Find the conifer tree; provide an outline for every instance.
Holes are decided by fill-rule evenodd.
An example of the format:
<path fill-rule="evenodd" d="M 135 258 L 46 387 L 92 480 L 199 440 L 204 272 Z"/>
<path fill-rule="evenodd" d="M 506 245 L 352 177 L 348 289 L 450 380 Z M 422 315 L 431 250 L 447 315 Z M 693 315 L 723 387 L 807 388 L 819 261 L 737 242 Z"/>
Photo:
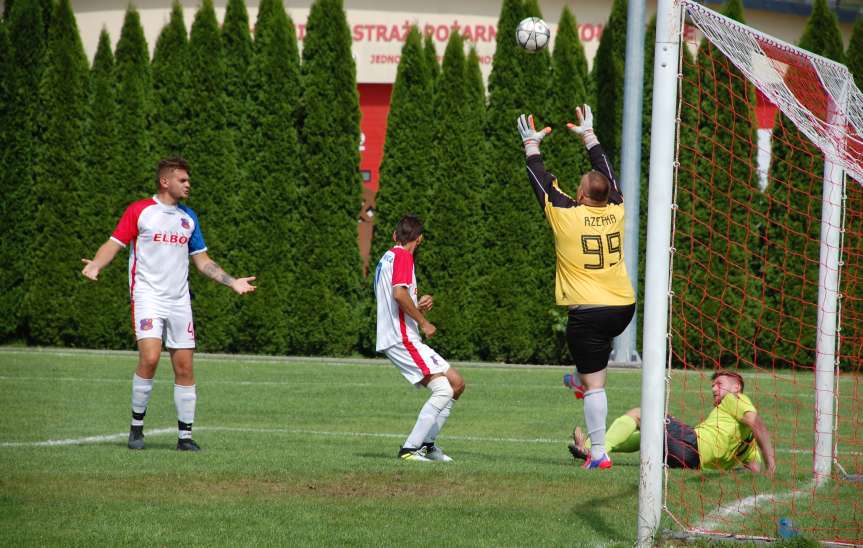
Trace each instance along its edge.
<path fill-rule="evenodd" d="M 12 117 L 13 83 L 11 77 L 13 73 L 13 58 L 9 36 L 7 21 L 0 21 L 0 143 L 5 143 L 0 149 L 0 162 L 5 166 L 12 162 L 11 147 L 6 144 L 11 143 L 14 135 L 14 127 Z M 10 305 L 9 280 L 14 276 L 12 257 L 8 254 L 13 251 L 13 235 L 15 226 L 12 222 L 15 211 L 21 206 L 10 199 L 5 199 L 0 202 L 0 263 L 0 284 L 0 288 L 4 293 L 0 298 L 0 305 Z M 3 309 L 8 311 L 0 321 L 0 342 L 4 341 L 16 331 L 18 326 L 17 317 L 14 310 L 4 307 Z M 15 179 L 6 174 L 0 173 L 0 191 L 5 196 L 9 196 L 14 191 Z M 9 1 L 4 7 L 9 9 Z"/>
<path fill-rule="evenodd" d="M 854 81 L 858 88 L 863 84 L 863 16 L 858 16 L 854 23 L 847 50 L 845 55 L 846 65 L 849 70 L 854 77 Z"/>
<path fill-rule="evenodd" d="M 480 359 L 480 349 L 484 344 L 483 338 L 488 335 L 481 332 L 482 324 L 479 319 L 488 313 L 481 308 L 483 302 L 475 298 L 489 282 L 488 257 L 484 247 L 489 240 L 488 230 L 485 222 L 476 222 L 477 216 L 486 214 L 483 206 L 484 190 L 481 186 L 485 180 L 488 169 L 488 146 L 486 142 L 486 116 L 487 102 L 486 87 L 481 69 L 479 56 L 475 47 L 471 46 L 468 54 L 466 68 L 466 107 L 463 115 L 465 141 L 473 144 L 468 151 L 466 163 L 467 177 L 475 181 L 473 188 L 475 201 L 470 236 L 477 245 L 472 248 L 471 255 L 472 265 L 466 274 L 473 277 L 465 282 L 466 290 L 471 291 L 471 297 L 459 313 L 463 316 L 461 329 L 470 334 L 470 341 L 472 345 L 472 355 L 464 357 L 468 359 Z"/>
<path fill-rule="evenodd" d="M 392 245 L 392 233 L 398 220 L 407 213 L 415 213 L 425 220 L 428 214 L 431 185 L 433 180 L 431 151 L 433 144 L 433 95 L 431 77 L 418 28 L 412 27 L 403 46 L 391 97 L 383 159 L 380 168 L 380 184 L 376 198 L 375 235 L 372 258 L 376 262 Z M 424 278 L 421 264 L 416 264 L 418 279 Z"/>
<path fill-rule="evenodd" d="M 726 57 L 705 39 L 699 49 L 697 64 L 699 88 L 704 91 L 699 98 L 698 157 L 694 160 L 695 176 L 680 178 L 678 195 L 683 216 L 691 215 L 686 222 L 678 223 L 676 247 L 688 250 L 691 260 L 685 263 L 683 256 L 675 256 L 675 270 L 678 275 L 677 301 L 681 307 L 675 314 L 688 323 L 687 346 L 703 357 L 705 366 L 726 366 L 750 362 L 756 354 L 751 344 L 755 344 L 757 323 L 761 313 L 761 291 L 760 264 L 755 264 L 753 257 L 760 256 L 759 215 L 752 215 L 749 207 L 760 208 L 762 198 L 754 168 L 757 144 L 754 88 Z M 722 12 L 729 18 L 743 23 L 743 10 L 740 0 L 731 0 Z M 689 364 L 698 360 L 690 353 Z"/>
<path fill-rule="evenodd" d="M 859 348 L 863 341 L 863 278 L 860 270 L 863 265 L 863 185 L 849 177 L 846 181 L 846 198 L 845 231 L 843 246 L 843 260 L 847 269 L 857 267 L 854 275 L 843 275 L 840 289 L 842 296 L 841 323 L 842 333 L 841 344 Z M 846 54 L 846 65 L 854 77 L 855 85 L 859 88 L 863 87 L 863 17 L 858 17 L 854 25 Z M 847 360 L 842 360 L 839 366 L 850 370 L 852 367 Z"/>
<path fill-rule="evenodd" d="M 239 185 L 235 147 L 226 121 L 225 70 L 220 33 L 212 0 L 204 0 L 195 17 L 191 30 L 189 43 L 190 109 L 187 156 L 191 169 L 190 175 L 193 185 L 189 204 L 197 213 L 210 256 L 227 271 L 240 276 L 250 275 L 237 273 L 232 260 L 238 243 L 247 236 L 236 232 L 239 205 L 237 195 Z M 218 351 L 231 350 L 238 325 L 235 319 L 239 296 L 202 275 L 192 275 L 191 290 L 197 298 L 193 304 L 196 317 L 196 331 L 200 348 Z"/>
<path fill-rule="evenodd" d="M 548 119 L 548 108 L 549 84 L 551 80 L 551 56 L 547 47 L 533 53 L 523 55 L 518 58 L 522 65 L 526 82 L 534 88 L 530 102 L 532 112 L 539 114 L 540 118 Z M 538 0 L 524 0 L 524 13 L 526 17 L 536 17 L 542 19 L 543 15 L 540 9 Z M 506 33 L 512 42 L 511 38 L 514 33 Z"/>
<path fill-rule="evenodd" d="M 238 333 L 238 347 L 243 350 L 273 354 L 295 353 L 299 346 L 294 339 L 297 332 L 296 324 L 304 320 L 294 311 L 292 294 L 298 283 L 296 265 L 300 258 L 297 250 L 304 235 L 300 231 L 304 217 L 299 194 L 302 183 L 302 170 L 297 132 L 293 122 L 299 98 L 299 57 L 293 23 L 279 2 L 255 27 L 254 54 L 249 72 L 252 106 L 250 127 L 255 132 L 247 137 L 254 146 L 254 155 L 249 155 L 249 175 L 240 193 L 241 201 L 244 206 L 238 227 L 241 233 L 248 235 L 247 243 L 238 249 L 238 267 L 256 273 L 258 289 L 253 299 L 242 301 L 240 316 L 244 329 Z"/>
<path fill-rule="evenodd" d="M 592 82 L 595 91 L 593 105 L 595 133 L 613 166 L 619 166 L 620 160 L 623 107 L 625 61 L 626 53 L 627 0 L 614 0 L 609 18 L 603 30 L 598 49 L 593 63 Z"/>
<path fill-rule="evenodd" d="M 576 20 L 568 7 L 564 7 L 558 26 L 552 58 L 552 81 L 549 91 L 548 119 L 546 123 L 554 128 L 553 134 L 543 142 L 543 153 L 547 168 L 556 175 L 564 190 L 573 194 L 583 174 L 590 169 L 590 162 L 581 140 L 566 130 L 566 122 L 575 122 L 575 108 L 587 102 L 586 79 L 586 60 L 583 48 L 579 39 Z"/>
<path fill-rule="evenodd" d="M 135 337 L 130 324 L 130 302 L 128 296 L 128 275 L 124 257 L 121 253 L 110 267 L 101 270 L 98 283 L 80 283 L 73 307 L 76 313 L 80 345 L 93 348 L 130 348 Z M 114 182 L 117 159 L 116 146 L 116 92 L 113 54 L 108 32 L 103 28 L 89 76 L 87 134 L 85 162 L 85 175 Z M 85 245 L 84 256 L 91 256 L 99 242 L 108 238 L 127 204 L 122 189 L 114 185 L 105 185 L 96 192 L 83 192 L 79 206 L 81 228 L 78 236 Z M 94 311 L 98 302 L 98 314 Z"/>
<path fill-rule="evenodd" d="M 516 128 L 517 116 L 533 112 L 540 126 L 544 124 L 542 112 L 547 92 L 547 77 L 537 79 L 536 75 L 545 63 L 542 56 L 527 53 L 518 47 L 511 32 L 498 32 L 493 67 L 489 79 L 489 94 L 486 127 L 488 158 L 483 199 L 488 230 L 488 238 L 483 262 L 489 273 L 489 281 L 476 297 L 485 310 L 506 311 L 502 314 L 488 314 L 481 328 L 485 338 L 479 350 L 484 358 L 522 362 L 544 360 L 543 354 L 553 347 L 555 315 L 558 311 L 554 303 L 554 257 L 552 237 L 526 176 L 524 150 Z M 504 0 L 497 29 L 514 29 L 529 12 L 521 0 Z"/>
<path fill-rule="evenodd" d="M 117 95 L 117 149 L 118 159 L 116 184 L 123 188 L 127 203 L 142 198 L 153 192 L 154 155 L 148 127 L 152 105 L 151 100 L 152 85 L 149 64 L 149 55 L 139 14 L 135 8 L 130 6 L 126 12 L 120 36 L 115 53 L 115 67 L 118 90 Z"/>
<path fill-rule="evenodd" d="M 255 34 L 257 38 L 257 28 L 269 19 L 274 16 L 279 9 L 284 9 L 283 3 L 279 0 L 261 0 L 258 9 L 255 30 Z"/>
<path fill-rule="evenodd" d="M 426 34 L 423 40 L 423 54 L 424 54 L 429 72 L 429 77 L 433 88 L 433 86 L 441 72 L 441 68 L 433 38 L 431 34 Z"/>
<path fill-rule="evenodd" d="M 228 0 L 221 33 L 225 64 L 225 87 L 227 99 L 227 120 L 238 155 L 238 167 L 243 175 L 241 179 L 246 180 L 245 173 L 248 167 L 247 163 L 254 152 L 242 145 L 248 144 L 244 139 L 249 121 L 251 105 L 249 94 L 249 78 L 248 74 L 253 55 L 253 45 L 249 25 L 249 18 L 244 0 Z"/>
<path fill-rule="evenodd" d="M 641 349 L 642 345 L 644 308 L 645 295 L 644 291 L 646 264 L 646 251 L 648 212 L 650 153 L 650 134 L 652 121 L 653 83 L 653 66 L 655 51 L 656 27 L 656 15 L 651 18 L 646 30 L 644 46 L 644 67 L 642 117 L 642 131 L 641 170 L 639 200 L 639 244 L 638 267 L 638 286 L 634 288 L 636 292 L 636 304 L 637 308 L 636 317 L 637 324 L 636 329 L 636 348 Z M 694 60 L 687 47 L 681 47 L 681 54 L 686 58 L 683 64 L 684 70 L 692 69 L 694 65 Z M 688 80 L 684 77 L 683 93 L 691 95 L 696 91 L 693 87 L 687 84 Z M 684 116 L 693 111 L 692 102 L 684 103 Z"/>
<path fill-rule="evenodd" d="M 157 40 L 152 63 L 153 92 L 153 106 L 152 131 L 154 148 L 158 157 L 183 155 L 188 144 L 189 118 L 190 110 L 188 52 L 188 38 L 181 4 L 175 0 L 172 7 L 169 23 L 163 28 Z"/>
<path fill-rule="evenodd" d="M 299 333 L 304 353 L 341 355 L 351 352 L 357 344 L 360 309 L 361 265 L 356 239 L 356 210 L 361 201 L 362 184 L 359 172 L 359 100 L 356 85 L 356 68 L 351 52 L 351 37 L 342 0 L 316 0 L 310 9 L 302 57 L 301 81 L 302 85 L 303 126 L 301 132 L 302 152 L 307 184 L 303 191 L 306 217 L 303 228 L 304 240 L 301 279 L 307 282 L 296 291 L 298 315 L 305 319 Z"/>
<path fill-rule="evenodd" d="M 0 315 L 0 340 L 26 338 L 28 330 L 22 307 L 26 292 L 25 277 L 29 267 L 29 247 L 34 234 L 34 223 L 37 205 L 33 189 L 37 157 L 36 144 L 40 137 L 37 119 L 39 109 L 38 92 L 43 70 L 45 49 L 44 20 L 40 2 L 36 0 L 16 0 L 4 24 L 8 30 L 9 48 L 3 56 L 8 58 L 9 71 L 2 76 L 7 83 L 11 101 L 7 104 L 5 132 L 7 132 L 2 146 L 6 162 L 0 173 L 0 181 L 5 197 L 4 215 L 0 222 L 0 263 L 3 275 L 0 279 Z"/>
<path fill-rule="evenodd" d="M 44 70 L 39 89 L 40 111 L 38 119 L 42 137 L 37 149 L 37 166 L 33 193 L 37 202 L 34 233 L 46 236 L 32 239 L 29 249 L 29 263 L 25 279 L 27 290 L 25 301 L 32 341 L 37 344 L 52 345 L 73 345 L 79 342 L 75 311 L 67 304 L 69 297 L 75 295 L 82 281 L 77 271 L 69 266 L 79 262 L 84 250 L 75 228 L 78 223 L 77 206 L 81 199 L 85 174 L 84 159 L 84 146 L 87 92 L 88 88 L 88 64 L 69 0 L 60 0 L 53 15 L 48 37 Z"/>
<path fill-rule="evenodd" d="M 821 207 L 820 202 L 823 174 L 823 154 L 779 111 L 772 138 L 771 162 L 767 193 L 770 205 L 767 214 L 767 239 L 765 278 L 767 300 L 765 323 L 780 327 L 761 334 L 761 347 L 767 349 L 775 363 L 809 364 L 814 363 L 816 332 L 806 327 L 817 324 L 819 244 Z M 835 15 L 830 11 L 826 0 L 815 0 L 798 47 L 841 63 L 844 59 L 841 35 Z"/>
<path fill-rule="evenodd" d="M 435 295 L 435 307 L 429 316 L 438 329 L 434 344 L 437 350 L 454 359 L 476 359 L 479 334 L 477 328 L 478 311 L 473 300 L 479 271 L 477 261 L 482 246 L 481 223 L 477 219 L 481 211 L 481 189 L 484 140 L 481 112 L 484 106 L 484 91 L 477 86 L 478 57 L 473 49 L 470 64 L 466 63 L 463 40 L 457 31 L 451 34 L 445 53 L 434 101 L 434 163 L 438 172 L 447 176 L 435 177 L 432 183 L 432 200 L 425 231 L 425 242 L 421 257 L 426 275 L 423 288 Z"/>
<path fill-rule="evenodd" d="M 10 116 L 12 109 L 12 93 L 13 89 L 11 79 L 13 63 L 11 44 L 9 37 L 8 26 L 5 21 L 0 20 L 0 143 L 10 143 L 13 135 Z M 7 209 L 12 205 L 6 200 L 0 202 L 0 238 L 6 239 L 6 228 L 5 223 L 10 213 Z M 5 166 L 10 159 L 6 157 L 10 152 L 10 147 L 4 145 L 0 150 L 0 162 Z M 5 186 L 11 181 L 0 175 L 0 182 L 4 185 L 1 190 L 5 193 L 11 190 Z"/>

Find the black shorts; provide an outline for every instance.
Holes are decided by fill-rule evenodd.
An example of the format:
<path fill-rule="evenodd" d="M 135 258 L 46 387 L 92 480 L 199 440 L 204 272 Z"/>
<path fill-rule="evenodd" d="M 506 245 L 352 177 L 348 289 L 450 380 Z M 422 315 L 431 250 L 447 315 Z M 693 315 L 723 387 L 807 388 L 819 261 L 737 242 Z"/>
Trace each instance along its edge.
<path fill-rule="evenodd" d="M 670 415 L 666 415 L 666 430 L 665 443 L 667 464 L 669 468 L 698 469 L 700 466 L 700 457 L 698 452 L 697 437 L 693 428 Z"/>
<path fill-rule="evenodd" d="M 623 332 L 632 319 L 635 309 L 635 303 L 629 305 L 619 306 L 607 306 L 591 308 L 579 308 L 570 310 L 566 333 L 569 350 L 578 372 L 582 374 L 588 374 L 606 369 L 612 347 L 612 339 Z"/>

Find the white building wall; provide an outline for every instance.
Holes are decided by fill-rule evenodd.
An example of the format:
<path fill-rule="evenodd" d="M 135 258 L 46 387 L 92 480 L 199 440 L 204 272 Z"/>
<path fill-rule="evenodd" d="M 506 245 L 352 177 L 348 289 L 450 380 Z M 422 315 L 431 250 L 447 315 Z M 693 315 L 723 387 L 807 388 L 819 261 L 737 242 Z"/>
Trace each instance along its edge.
<path fill-rule="evenodd" d="M 501 0 L 444 0 L 440 1 L 408 0 L 344 0 L 353 37 L 358 83 L 390 83 L 394 81 L 403 38 L 409 25 L 416 24 L 433 35 L 439 55 L 443 54 L 450 32 L 456 28 L 470 37 L 478 52 L 484 76 L 488 77 L 495 45 L 495 33 L 500 32 L 514 34 L 514 29 L 498 30 L 496 26 L 502 4 Z M 581 0 L 577 1 L 547 0 L 540 2 L 540 7 L 552 30 L 552 47 L 558 20 L 564 5 L 568 5 L 578 21 L 580 36 L 590 65 L 595 54 L 603 28 L 608 18 L 612 4 L 610 0 Z M 127 3 L 114 0 L 75 0 L 73 5 L 85 50 L 91 59 L 94 55 L 101 29 L 106 27 L 114 43 L 118 40 Z M 765 32 L 794 43 L 800 38 L 805 22 L 804 17 L 769 12 L 747 11 L 747 23 Z M 170 17 L 170 0 L 138 0 L 137 5 L 151 54 L 159 33 Z M 301 47 L 311 0 L 285 0 L 285 5 L 295 24 Z M 182 0 L 187 27 L 191 26 L 199 2 L 195 0 Z M 252 26 L 257 16 L 258 0 L 250 0 L 247 4 Z M 216 0 L 217 17 L 222 21 L 227 0 Z M 648 0 L 648 17 L 655 11 L 655 2 Z M 840 26 L 847 39 L 851 29 L 848 24 Z"/>

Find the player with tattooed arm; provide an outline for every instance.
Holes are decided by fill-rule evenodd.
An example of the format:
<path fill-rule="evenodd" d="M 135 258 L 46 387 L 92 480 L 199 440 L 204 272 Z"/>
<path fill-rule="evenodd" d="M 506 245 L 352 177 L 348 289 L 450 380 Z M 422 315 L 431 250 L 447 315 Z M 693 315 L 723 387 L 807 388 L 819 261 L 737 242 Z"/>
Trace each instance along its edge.
<path fill-rule="evenodd" d="M 250 284 L 256 277 L 233 278 L 209 257 L 196 213 L 180 201 L 188 198 L 190 189 L 189 164 L 183 158 L 168 158 L 160 161 L 156 171 L 156 195 L 133 203 L 125 211 L 111 237 L 100 247 L 92 260 L 84 259 L 83 276 L 95 281 L 102 269 L 110 263 L 121 249 L 130 246 L 129 275 L 132 317 L 139 353 L 138 365 L 132 381 L 132 418 L 128 444 L 129 449 L 144 449 L 143 425 L 161 352 L 163 336 L 170 355 L 174 372 L 174 397 L 178 418 L 178 437 L 177 450 L 197 452 L 200 448 L 191 436 L 196 404 L 196 389 L 193 368 L 193 353 L 195 346 L 195 334 L 188 283 L 189 257 L 201 273 L 241 294 L 253 292 L 256 287 Z"/>

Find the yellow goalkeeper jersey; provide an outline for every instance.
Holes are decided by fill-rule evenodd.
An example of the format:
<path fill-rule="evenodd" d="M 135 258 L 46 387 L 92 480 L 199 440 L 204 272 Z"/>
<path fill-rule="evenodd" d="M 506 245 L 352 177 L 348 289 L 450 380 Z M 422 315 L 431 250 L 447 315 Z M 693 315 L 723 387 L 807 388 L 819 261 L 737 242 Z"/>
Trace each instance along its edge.
<path fill-rule="evenodd" d="M 741 421 L 746 412 L 758 413 L 748 396 L 741 394 L 726 394 L 718 406 L 714 407 L 705 420 L 697 425 L 694 429 L 697 437 L 701 468 L 729 469 L 751 462 L 761 462 L 761 455 L 751 429 Z"/>
<path fill-rule="evenodd" d="M 606 156 L 600 145 L 596 143 L 588 152 L 594 169 L 604 174 L 611 183 L 608 205 L 600 207 L 581 205 L 559 189 L 557 178 L 553 174 L 546 172 L 540 155 L 534 155 L 527 158 L 528 175 L 540 205 L 554 234 L 556 254 L 556 273 L 555 294 L 557 305 L 590 305 L 625 306 L 635 302 L 634 293 L 624 261 L 624 212 L 623 199 Z"/>

